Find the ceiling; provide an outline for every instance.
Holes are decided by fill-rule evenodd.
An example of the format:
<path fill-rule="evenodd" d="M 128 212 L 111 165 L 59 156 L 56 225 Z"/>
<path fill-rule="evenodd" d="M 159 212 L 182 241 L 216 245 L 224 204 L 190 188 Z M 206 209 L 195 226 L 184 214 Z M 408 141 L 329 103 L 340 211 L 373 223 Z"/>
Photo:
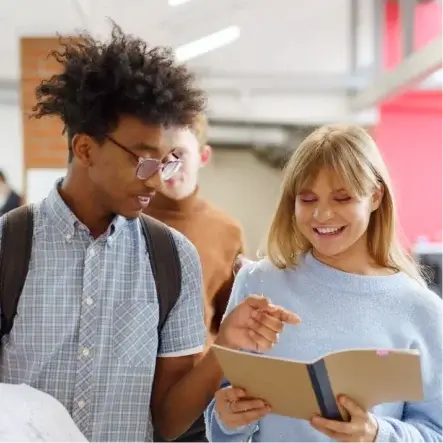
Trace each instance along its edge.
<path fill-rule="evenodd" d="M 329 2 L 322 0 L 223 0 L 193 0 L 178 6 L 170 7 L 167 0 L 96 0 L 87 2 L 83 0 L 16 0 L 2 2 L 0 9 L 0 54 L 3 59 L 14 60 L 20 35 L 52 35 L 56 32 L 68 34 L 82 28 L 89 28 L 95 35 L 106 36 L 110 28 L 107 17 L 116 21 L 127 32 L 133 33 L 153 44 L 167 44 L 175 47 L 231 25 L 238 25 L 241 30 L 241 36 L 235 43 L 195 59 L 190 63 L 204 72 L 209 70 L 222 74 L 233 73 L 266 75 L 275 74 L 342 72 L 349 66 L 349 54 L 347 50 L 349 37 L 349 0 L 336 0 Z M 14 76 L 18 73 L 16 64 L 0 67 L 0 74 Z M 332 55 L 331 59 L 325 64 L 325 55 Z"/>
<path fill-rule="evenodd" d="M 174 7 L 168 6 L 168 0 L 9 0 L 2 0 L 0 9 L 0 84 L 19 80 L 19 40 L 21 36 L 48 36 L 57 33 L 72 34 L 81 29 L 87 29 L 94 35 L 105 39 L 111 27 L 108 18 L 118 23 L 125 32 L 135 34 L 154 45 L 165 44 L 175 48 L 229 26 L 239 26 L 241 35 L 235 42 L 189 61 L 189 65 L 199 73 L 203 86 L 208 91 L 211 116 L 215 119 L 231 121 L 250 121 L 262 123 L 307 124 L 319 124 L 332 119 L 355 119 L 369 125 L 376 117 L 372 109 L 355 115 L 349 113 L 347 102 L 349 93 L 366 85 L 373 74 L 371 69 L 376 53 L 376 18 L 374 13 L 377 0 L 192 0 Z M 352 6 L 357 5 L 353 21 Z"/>

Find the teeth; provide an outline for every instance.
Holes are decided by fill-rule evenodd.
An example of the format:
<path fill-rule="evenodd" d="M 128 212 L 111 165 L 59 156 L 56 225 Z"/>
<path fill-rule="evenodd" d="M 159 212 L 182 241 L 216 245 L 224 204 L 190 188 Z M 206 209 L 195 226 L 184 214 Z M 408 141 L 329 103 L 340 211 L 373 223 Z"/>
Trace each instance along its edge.
<path fill-rule="evenodd" d="M 342 228 L 316 228 L 317 231 L 321 234 L 329 234 L 336 233 Z"/>

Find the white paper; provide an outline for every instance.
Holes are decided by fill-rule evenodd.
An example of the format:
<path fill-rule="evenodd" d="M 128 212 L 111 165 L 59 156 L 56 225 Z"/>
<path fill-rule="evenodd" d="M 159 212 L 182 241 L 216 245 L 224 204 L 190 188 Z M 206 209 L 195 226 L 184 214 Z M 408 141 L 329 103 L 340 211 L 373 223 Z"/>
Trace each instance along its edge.
<path fill-rule="evenodd" d="M 79 430 L 63 405 L 54 398 L 47 394 L 23 384 L 19 385 L 5 384 L 0 383 L 0 442 L 88 442 Z"/>
<path fill-rule="evenodd" d="M 26 177 L 26 203 L 37 203 L 46 197 L 54 186 L 57 179 L 64 177 L 67 171 L 66 169 L 28 169 Z"/>

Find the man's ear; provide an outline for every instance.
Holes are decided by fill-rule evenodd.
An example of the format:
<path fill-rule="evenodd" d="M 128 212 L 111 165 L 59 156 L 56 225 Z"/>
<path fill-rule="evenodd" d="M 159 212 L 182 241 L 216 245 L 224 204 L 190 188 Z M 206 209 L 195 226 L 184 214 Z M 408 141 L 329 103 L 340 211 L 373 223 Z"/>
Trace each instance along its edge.
<path fill-rule="evenodd" d="M 72 149 L 74 155 L 80 163 L 84 166 L 90 166 L 92 161 L 91 155 L 91 151 L 93 142 L 89 136 L 85 134 L 76 134 L 72 139 L 71 145 Z"/>
<path fill-rule="evenodd" d="M 212 149 L 210 145 L 206 145 L 201 148 L 200 157 L 200 166 L 202 167 L 206 166 L 209 162 L 211 158 L 212 154 Z"/>

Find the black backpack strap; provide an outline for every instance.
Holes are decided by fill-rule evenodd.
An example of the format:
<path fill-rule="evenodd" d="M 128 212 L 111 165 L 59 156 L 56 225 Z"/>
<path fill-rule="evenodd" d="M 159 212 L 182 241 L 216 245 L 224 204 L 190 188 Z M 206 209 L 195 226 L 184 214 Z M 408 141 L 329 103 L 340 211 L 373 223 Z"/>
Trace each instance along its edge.
<path fill-rule="evenodd" d="M 31 205 L 26 205 L 13 210 L 3 216 L 3 225 L 0 258 L 0 303 L 1 317 L 0 340 L 2 336 L 7 334 L 11 331 L 17 310 L 19 300 L 28 272 L 32 249 L 33 233 L 33 210 Z"/>
<path fill-rule="evenodd" d="M 142 214 L 140 218 L 143 233 L 146 240 L 152 270 L 155 281 L 159 306 L 159 314 L 158 335 L 160 340 L 162 328 L 170 312 L 175 305 L 179 297 L 181 289 L 181 269 L 180 260 L 175 242 L 170 229 L 163 223 L 149 216 Z"/>

